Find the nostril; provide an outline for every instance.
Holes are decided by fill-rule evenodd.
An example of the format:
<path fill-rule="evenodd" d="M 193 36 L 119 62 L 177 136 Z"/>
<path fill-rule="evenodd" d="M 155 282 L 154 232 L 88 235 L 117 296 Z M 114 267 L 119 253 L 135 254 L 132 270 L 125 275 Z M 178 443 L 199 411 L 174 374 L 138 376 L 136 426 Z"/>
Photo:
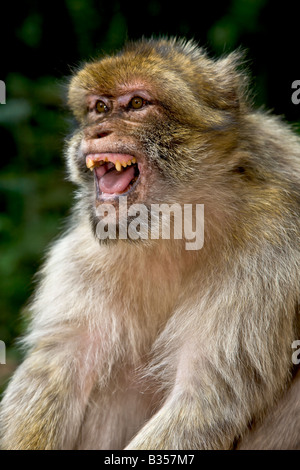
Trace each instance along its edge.
<path fill-rule="evenodd" d="M 97 133 L 96 137 L 98 138 L 102 138 L 110 134 L 108 133 L 110 132 L 101 132 Z"/>
<path fill-rule="evenodd" d="M 102 126 L 94 125 L 96 126 L 87 127 L 85 131 L 85 135 L 87 139 L 100 139 L 105 137 L 111 134 L 112 131 Z"/>

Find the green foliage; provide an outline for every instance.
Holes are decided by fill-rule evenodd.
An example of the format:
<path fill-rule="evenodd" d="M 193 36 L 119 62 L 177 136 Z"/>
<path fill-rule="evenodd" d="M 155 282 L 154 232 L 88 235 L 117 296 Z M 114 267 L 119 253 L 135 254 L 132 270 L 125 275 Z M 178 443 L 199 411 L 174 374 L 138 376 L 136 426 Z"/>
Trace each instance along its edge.
<path fill-rule="evenodd" d="M 63 136 L 67 129 L 65 112 L 60 109 L 60 87 L 52 77 L 43 77 L 34 81 L 18 73 L 9 73 L 6 78 L 7 94 L 7 104 L 0 107 L 1 140 L 6 141 L 5 150 L 2 154 L 0 180 L 0 237 L 1 245 L 0 268 L 0 337 L 9 347 L 23 329 L 23 322 L 19 314 L 22 310 L 32 292 L 32 284 L 33 275 L 39 267 L 47 245 L 60 230 L 61 222 L 68 211 L 71 201 L 72 186 L 66 181 L 62 153 Z M 8 347 L 8 357 L 15 352 Z"/>
<path fill-rule="evenodd" d="M 233 0 L 228 8 L 228 12 L 212 25 L 208 33 L 208 37 L 215 50 L 221 53 L 225 50 L 231 50 L 239 45 L 239 39 L 244 32 L 256 33 L 260 27 L 259 17 L 262 9 L 266 2 L 266 0 Z"/>

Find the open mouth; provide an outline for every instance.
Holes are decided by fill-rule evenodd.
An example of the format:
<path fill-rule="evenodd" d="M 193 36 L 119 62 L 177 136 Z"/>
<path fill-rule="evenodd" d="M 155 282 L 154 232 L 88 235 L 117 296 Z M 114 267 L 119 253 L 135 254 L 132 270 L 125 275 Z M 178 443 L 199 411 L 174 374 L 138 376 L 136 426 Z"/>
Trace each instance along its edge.
<path fill-rule="evenodd" d="M 126 154 L 106 153 L 100 153 L 98 154 L 89 154 L 86 158 L 86 165 L 91 171 L 95 170 L 95 178 L 97 189 L 97 195 L 104 199 L 117 197 L 126 194 L 133 189 L 139 177 L 140 172 L 136 158 L 131 155 Z"/>

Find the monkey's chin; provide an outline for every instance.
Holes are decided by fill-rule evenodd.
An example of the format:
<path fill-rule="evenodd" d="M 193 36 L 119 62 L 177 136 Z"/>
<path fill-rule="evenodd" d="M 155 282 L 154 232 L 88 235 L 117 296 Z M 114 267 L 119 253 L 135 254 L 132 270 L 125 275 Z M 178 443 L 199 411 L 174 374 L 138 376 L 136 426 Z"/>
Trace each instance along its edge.
<path fill-rule="evenodd" d="M 133 233 L 131 225 L 134 221 L 134 218 L 130 216 L 125 217 L 120 209 L 113 214 L 105 215 L 102 218 L 99 214 L 91 213 L 90 218 L 93 233 L 100 245 L 109 246 L 113 246 L 120 242 L 121 243 L 139 244 L 143 243 L 145 245 L 150 244 L 150 237 L 141 237 L 139 231 Z"/>

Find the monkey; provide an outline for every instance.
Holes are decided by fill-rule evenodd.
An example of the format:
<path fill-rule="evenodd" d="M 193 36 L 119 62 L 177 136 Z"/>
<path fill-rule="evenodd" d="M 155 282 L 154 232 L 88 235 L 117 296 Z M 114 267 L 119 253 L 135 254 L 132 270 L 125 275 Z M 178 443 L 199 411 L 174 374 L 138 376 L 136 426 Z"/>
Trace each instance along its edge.
<path fill-rule="evenodd" d="M 259 450 L 270 449 L 283 450 L 287 449 L 292 450 L 299 450 L 300 446 L 300 372 L 299 368 L 292 381 L 291 385 L 275 406 L 268 413 L 264 418 L 262 422 L 258 423 L 250 428 L 246 435 L 237 444 L 236 450 Z"/>
<path fill-rule="evenodd" d="M 129 450 L 225 450 L 249 448 L 299 448 L 299 410 L 297 368 L 292 361 L 292 342 L 300 338 L 299 307 L 300 143 L 296 133 L 280 118 L 253 106 L 241 52 L 236 52 L 214 59 L 194 41 L 177 38 L 144 39 L 128 42 L 115 54 L 101 56 L 81 66 L 70 78 L 67 101 L 76 121 L 76 129 L 66 141 L 65 153 L 69 178 L 78 186 L 69 229 L 51 247 L 40 273 L 39 284 L 30 307 L 31 321 L 22 343 L 26 350 L 25 358 L 12 377 L 1 403 L 1 449 L 44 450 L 124 449 Z M 162 221 L 149 216 L 152 206 L 164 204 L 169 207 L 191 208 L 193 224 L 197 223 L 197 206 L 203 207 L 203 245 L 198 249 L 187 249 L 185 236 L 162 237 Z M 126 236 L 134 219 L 124 207 L 124 200 L 129 208 L 139 206 L 145 216 L 135 220 L 138 236 Z M 176 226 L 175 211 L 170 217 L 172 228 Z M 158 228 L 159 237 L 148 236 Z"/>

